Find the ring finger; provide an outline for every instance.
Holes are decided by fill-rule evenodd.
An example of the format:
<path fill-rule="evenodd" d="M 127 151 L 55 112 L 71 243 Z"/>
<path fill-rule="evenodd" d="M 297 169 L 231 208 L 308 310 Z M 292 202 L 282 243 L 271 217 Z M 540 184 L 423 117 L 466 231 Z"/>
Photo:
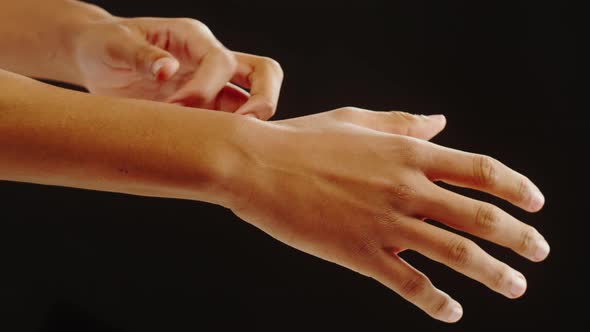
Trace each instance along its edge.
<path fill-rule="evenodd" d="M 406 248 L 419 252 L 429 258 L 444 264 L 457 271 L 469 277 L 482 283 L 491 289 L 510 298 L 516 298 L 524 294 L 526 287 L 526 281 L 523 275 L 491 256 L 472 241 L 461 236 L 416 219 L 405 230 L 401 245 Z"/>

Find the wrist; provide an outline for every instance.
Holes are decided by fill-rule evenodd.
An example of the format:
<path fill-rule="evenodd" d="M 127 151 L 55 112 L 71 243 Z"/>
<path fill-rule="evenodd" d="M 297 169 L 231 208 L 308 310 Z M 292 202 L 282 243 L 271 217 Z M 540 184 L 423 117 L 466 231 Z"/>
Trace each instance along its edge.
<path fill-rule="evenodd" d="M 89 25 L 99 22 L 109 20 L 113 18 L 111 14 L 97 6 L 77 1 L 69 1 L 64 1 L 64 7 L 61 12 L 56 24 L 57 45 L 56 49 L 62 53 L 57 55 L 59 63 L 63 64 L 61 71 L 61 77 L 55 79 L 78 85 L 82 85 L 83 81 L 79 64 L 77 58 L 76 51 L 80 42 L 80 38 Z"/>
<path fill-rule="evenodd" d="M 231 135 L 228 153 L 223 153 L 225 165 L 218 181 L 222 184 L 222 195 L 225 200 L 222 205 L 236 212 L 252 205 L 254 199 L 259 203 L 264 200 L 275 197 L 275 191 L 281 180 L 276 178 L 276 175 L 290 172 L 285 162 L 285 155 L 289 153 L 291 140 L 289 133 L 275 122 L 262 121 L 246 116 L 237 116 L 233 131 L 234 135 Z"/>
<path fill-rule="evenodd" d="M 195 200 L 221 205 L 232 210 L 243 203 L 244 198 L 257 186 L 261 171 L 259 164 L 260 156 L 266 152 L 260 142 L 253 140 L 259 138 L 258 133 L 264 129 L 266 123 L 247 117 L 228 113 L 205 110 L 191 110 L 187 108 L 180 112 L 176 106 L 165 111 L 167 115 L 159 121 L 156 137 L 141 154 L 149 157 L 140 164 L 146 171 L 149 184 L 144 193 L 150 196 L 168 197 Z"/>
<path fill-rule="evenodd" d="M 232 210 L 243 204 L 247 196 L 254 190 L 254 186 L 260 177 L 256 174 L 258 170 L 257 165 L 260 161 L 260 157 L 265 151 L 264 143 L 261 139 L 268 123 L 244 116 L 229 114 L 226 131 L 220 131 L 217 135 L 223 136 L 211 141 L 223 142 L 222 144 L 212 148 L 212 159 L 206 172 L 209 176 L 209 183 L 208 188 L 210 192 L 206 192 L 206 197 L 214 197 L 217 201 L 209 201 L 223 206 Z M 197 164 L 203 161 L 197 159 Z"/>

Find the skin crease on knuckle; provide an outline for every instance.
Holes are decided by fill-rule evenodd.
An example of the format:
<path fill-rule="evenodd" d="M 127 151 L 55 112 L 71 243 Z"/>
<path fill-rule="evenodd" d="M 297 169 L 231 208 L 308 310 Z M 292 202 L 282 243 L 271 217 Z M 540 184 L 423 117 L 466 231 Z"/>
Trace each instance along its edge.
<path fill-rule="evenodd" d="M 398 140 L 398 150 L 397 152 L 405 163 L 405 165 L 411 169 L 417 169 L 421 163 L 421 161 L 426 156 L 423 154 L 427 153 L 427 150 L 422 148 L 421 144 L 416 140 L 408 137 L 402 136 L 395 136 L 395 139 Z"/>
<path fill-rule="evenodd" d="M 533 228 L 531 227 L 527 227 L 522 233 L 520 239 L 520 243 L 518 249 L 518 250 L 522 252 L 530 255 L 535 248 L 534 248 L 536 241 L 536 240 L 539 236 L 537 231 Z"/>
<path fill-rule="evenodd" d="M 476 213 L 475 220 L 475 224 L 479 233 L 486 235 L 493 234 L 497 230 L 500 219 L 500 214 L 498 208 L 490 204 L 484 203 L 479 206 Z"/>
<path fill-rule="evenodd" d="M 387 201 L 396 214 L 402 214 L 408 216 L 414 216 L 418 215 L 419 210 L 418 208 L 424 200 L 423 188 L 421 188 L 420 181 L 418 181 L 417 176 L 410 172 L 409 171 L 403 180 L 399 180 L 394 183 L 392 183 L 386 188 L 384 193 L 387 197 Z"/>
<path fill-rule="evenodd" d="M 399 211 L 393 205 L 387 208 L 386 208 L 384 212 L 376 215 L 373 218 L 377 225 L 380 225 L 384 227 L 383 232 L 387 234 L 396 234 L 400 231 L 400 227 L 403 227 L 404 224 L 403 219 Z"/>
<path fill-rule="evenodd" d="M 363 260 L 371 259 L 373 257 L 380 251 L 383 250 L 381 247 L 379 242 L 372 236 L 366 236 L 359 240 L 355 250 L 353 250 L 355 255 L 356 256 Z"/>
<path fill-rule="evenodd" d="M 429 279 L 425 276 L 421 274 L 416 275 L 411 277 L 404 280 L 400 288 L 400 292 L 402 296 L 410 301 L 414 300 L 418 297 L 426 292 L 432 285 Z"/>
<path fill-rule="evenodd" d="M 448 243 L 447 253 L 447 257 L 450 263 L 455 266 L 459 268 L 463 268 L 469 265 L 473 257 L 473 248 L 474 244 L 470 242 L 470 240 L 456 236 Z"/>
<path fill-rule="evenodd" d="M 416 116 L 413 115 L 409 113 L 400 111 L 396 111 L 398 112 L 392 112 L 391 114 L 398 119 L 401 119 L 402 121 L 406 121 L 411 123 L 416 121 Z"/>
<path fill-rule="evenodd" d="M 392 122 L 394 123 L 395 127 L 395 131 L 401 135 L 408 136 L 412 131 L 412 127 L 410 126 L 406 126 L 402 125 L 400 126 L 399 122 L 400 118 L 402 123 L 407 122 L 411 123 L 416 121 L 416 117 L 408 113 L 404 112 L 397 111 L 395 112 L 389 112 L 389 113 L 393 120 Z"/>
<path fill-rule="evenodd" d="M 477 185 L 488 188 L 493 188 L 496 184 L 498 179 L 497 168 L 497 161 L 491 157 L 482 155 L 478 155 L 474 158 L 473 165 L 473 174 Z"/>
<path fill-rule="evenodd" d="M 505 286 L 509 281 L 511 277 L 511 273 L 509 268 L 503 268 L 494 272 L 493 276 L 491 277 L 491 281 L 490 288 L 494 289 L 495 290 L 500 290 L 504 288 L 505 288 Z"/>
<path fill-rule="evenodd" d="M 432 306 L 429 312 L 433 317 L 439 317 L 443 315 L 451 305 L 451 299 L 447 296 L 440 296 L 440 298 L 434 301 Z"/>

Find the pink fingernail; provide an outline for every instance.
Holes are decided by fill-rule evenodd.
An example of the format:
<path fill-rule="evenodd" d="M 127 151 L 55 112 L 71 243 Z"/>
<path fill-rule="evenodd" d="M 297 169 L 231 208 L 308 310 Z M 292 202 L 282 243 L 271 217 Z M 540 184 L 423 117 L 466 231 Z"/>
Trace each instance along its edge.
<path fill-rule="evenodd" d="M 514 297 L 518 297 L 522 295 L 523 295 L 526 290 L 526 286 L 527 287 L 525 278 L 521 274 L 517 273 L 513 278 L 511 285 L 510 294 Z"/>
<path fill-rule="evenodd" d="M 545 259 L 548 255 L 550 251 L 550 247 L 547 242 L 547 241 L 543 239 L 538 239 L 536 245 L 537 249 L 535 251 L 534 257 L 535 261 L 541 261 Z"/>
<path fill-rule="evenodd" d="M 455 322 L 459 320 L 462 317 L 463 313 L 462 307 L 457 303 L 455 303 L 450 311 L 449 315 L 447 317 L 448 321 L 451 322 Z"/>
<path fill-rule="evenodd" d="M 445 119 L 445 116 L 441 114 L 436 114 L 432 115 L 428 115 L 427 117 L 434 120 L 441 120 Z"/>
<path fill-rule="evenodd" d="M 540 210 L 543 206 L 545 202 L 545 199 L 543 195 L 537 187 L 533 191 L 531 206 L 531 209 L 534 211 Z"/>

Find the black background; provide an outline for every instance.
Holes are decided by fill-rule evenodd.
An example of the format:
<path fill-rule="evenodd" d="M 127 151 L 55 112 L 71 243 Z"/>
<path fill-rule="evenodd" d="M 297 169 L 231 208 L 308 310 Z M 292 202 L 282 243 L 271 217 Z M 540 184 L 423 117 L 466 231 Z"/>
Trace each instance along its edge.
<path fill-rule="evenodd" d="M 492 155 L 536 181 L 548 200 L 543 211 L 532 216 L 491 197 L 463 190 L 467 194 L 494 202 L 517 217 L 538 227 L 553 248 L 548 260 L 536 265 L 505 249 L 480 241 L 481 246 L 527 275 L 529 290 L 523 298 L 512 301 L 449 269 L 410 252 L 403 255 L 430 276 L 435 283 L 463 303 L 465 316 L 456 326 L 435 321 L 376 282 L 283 245 L 240 220 L 224 208 L 197 202 L 151 198 L 6 182 L 0 183 L 2 210 L 0 225 L 0 331 L 178 331 L 239 329 L 249 331 L 322 330 L 506 331 L 564 329 L 582 320 L 587 302 L 582 268 L 586 260 L 584 161 L 587 151 L 586 127 L 573 95 L 577 61 L 574 10 L 565 2 L 550 3 L 513 1 L 508 3 L 459 1 L 364 1 L 353 4 L 331 1 L 276 2 L 167 0 L 154 5 L 143 1 L 94 1 L 114 14 L 124 16 L 183 16 L 201 19 L 228 48 L 273 57 L 281 63 L 286 74 L 276 120 L 352 105 L 377 110 L 400 110 L 424 114 L 444 113 L 449 126 L 434 142 L 456 148 Z"/>

